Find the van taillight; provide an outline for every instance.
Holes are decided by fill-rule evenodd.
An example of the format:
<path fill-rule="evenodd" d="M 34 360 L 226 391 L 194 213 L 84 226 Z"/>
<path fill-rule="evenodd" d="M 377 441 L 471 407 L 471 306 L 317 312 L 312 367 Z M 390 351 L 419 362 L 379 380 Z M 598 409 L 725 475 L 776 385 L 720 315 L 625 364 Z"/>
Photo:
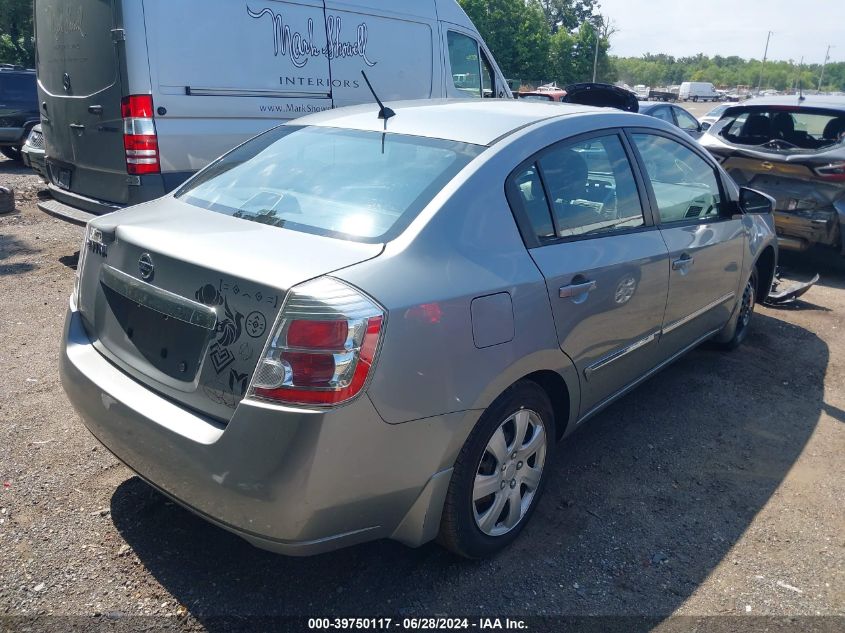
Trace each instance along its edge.
<path fill-rule="evenodd" d="M 158 142 L 153 115 L 153 101 L 151 95 L 136 95 L 122 98 L 121 111 L 124 124 L 124 142 L 127 171 L 130 175 L 156 174 L 161 172 Z"/>
<path fill-rule="evenodd" d="M 361 392 L 374 366 L 385 319 L 385 311 L 361 292 L 335 279 L 323 277 L 292 289 L 266 346 L 249 389 L 249 396 L 284 404 L 330 406 L 349 401 Z"/>

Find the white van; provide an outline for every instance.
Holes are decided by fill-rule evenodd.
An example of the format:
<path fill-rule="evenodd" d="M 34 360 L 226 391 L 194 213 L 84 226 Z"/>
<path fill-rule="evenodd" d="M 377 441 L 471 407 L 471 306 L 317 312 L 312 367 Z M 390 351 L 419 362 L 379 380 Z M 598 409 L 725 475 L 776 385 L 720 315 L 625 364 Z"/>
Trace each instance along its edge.
<path fill-rule="evenodd" d="M 684 82 L 680 85 L 679 92 L 679 99 L 683 101 L 719 101 L 720 95 L 713 84 L 708 82 Z"/>
<path fill-rule="evenodd" d="M 455 0 L 35 0 L 39 99 L 47 152 L 47 167 L 53 199 L 41 203 L 42 210 L 78 221 L 125 206 L 153 199 L 169 192 L 213 159 L 254 135 L 287 120 L 320 110 L 374 101 L 360 71 L 365 71 L 382 101 L 447 97 L 512 98 L 511 90 L 473 24 Z"/>

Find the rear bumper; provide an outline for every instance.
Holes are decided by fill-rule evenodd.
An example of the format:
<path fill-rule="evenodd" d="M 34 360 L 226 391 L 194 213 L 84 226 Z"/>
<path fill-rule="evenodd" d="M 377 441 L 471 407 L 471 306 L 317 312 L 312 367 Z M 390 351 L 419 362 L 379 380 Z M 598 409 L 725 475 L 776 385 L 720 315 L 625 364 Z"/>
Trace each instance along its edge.
<path fill-rule="evenodd" d="M 830 207 L 808 211 L 775 211 L 774 215 L 777 233 L 781 247 L 790 250 L 804 250 L 816 244 L 837 247 L 845 253 L 845 242 L 842 237 L 845 233 L 845 200 Z"/>
<path fill-rule="evenodd" d="M 47 176 L 45 160 L 45 152 L 42 150 L 37 150 L 31 149 L 29 145 L 24 145 L 22 151 L 22 159 L 24 164 L 32 169 L 43 178 L 46 180 Z"/>
<path fill-rule="evenodd" d="M 477 419 L 478 412 L 462 412 L 393 426 L 382 421 L 367 397 L 361 397 L 349 405 L 328 411 L 313 411 L 276 407 L 244 400 L 227 426 L 222 426 L 157 395 L 113 366 L 95 350 L 72 305 L 66 320 L 60 365 L 61 380 L 69 398 L 92 434 L 132 470 L 185 507 L 262 548 L 290 555 L 309 555 L 387 536 L 417 546 L 436 536 L 451 471 L 457 452 Z"/>

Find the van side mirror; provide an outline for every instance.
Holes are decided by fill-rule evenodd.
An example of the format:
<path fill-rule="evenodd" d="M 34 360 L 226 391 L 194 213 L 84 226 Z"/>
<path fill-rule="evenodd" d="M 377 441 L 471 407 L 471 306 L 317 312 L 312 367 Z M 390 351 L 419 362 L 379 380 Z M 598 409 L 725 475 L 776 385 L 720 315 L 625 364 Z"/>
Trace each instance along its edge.
<path fill-rule="evenodd" d="M 745 187 L 740 187 L 739 207 L 744 213 L 753 214 L 769 214 L 773 212 L 775 204 L 775 200 L 770 196 L 761 192 Z"/>

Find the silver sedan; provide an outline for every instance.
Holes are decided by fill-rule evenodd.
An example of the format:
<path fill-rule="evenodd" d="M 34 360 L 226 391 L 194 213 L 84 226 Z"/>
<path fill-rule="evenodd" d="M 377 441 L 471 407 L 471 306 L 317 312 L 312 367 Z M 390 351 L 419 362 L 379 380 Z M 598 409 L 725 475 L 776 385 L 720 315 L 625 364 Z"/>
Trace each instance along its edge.
<path fill-rule="evenodd" d="M 711 156 L 679 129 L 652 117 L 582 106 L 489 100 L 393 103 L 388 110 L 367 106 L 321 113 L 271 130 L 220 158 L 169 197 L 98 218 L 89 224 L 67 317 L 60 365 L 64 388 L 92 434 L 141 477 L 186 508 L 263 548 L 300 556 L 385 537 L 416 547 L 432 539 L 469 558 L 490 555 L 516 539 L 536 508 L 553 463 L 556 444 L 611 402 L 708 338 L 729 349 L 738 346 L 747 334 L 755 303 L 770 287 L 777 257 L 769 197 L 735 186 Z"/>

